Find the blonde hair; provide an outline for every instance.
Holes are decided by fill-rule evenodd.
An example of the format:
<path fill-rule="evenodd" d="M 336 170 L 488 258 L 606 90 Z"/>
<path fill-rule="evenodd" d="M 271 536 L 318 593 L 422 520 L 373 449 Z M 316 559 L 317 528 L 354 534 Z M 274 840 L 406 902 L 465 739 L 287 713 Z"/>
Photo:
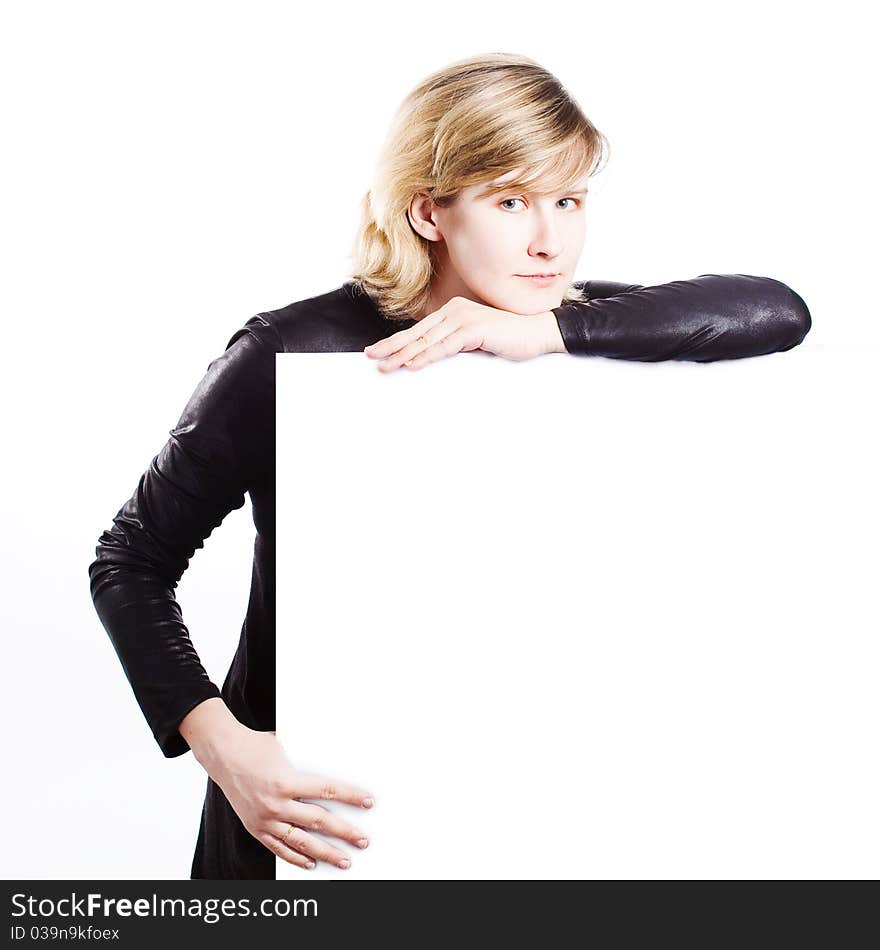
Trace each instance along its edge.
<path fill-rule="evenodd" d="M 361 201 L 361 218 L 353 248 L 350 276 L 390 320 L 406 320 L 427 307 L 434 270 L 433 243 L 414 231 L 407 210 L 416 193 L 425 192 L 441 207 L 452 205 L 462 188 L 485 183 L 519 168 L 522 176 L 490 189 L 488 194 L 540 185 L 541 192 L 548 194 L 594 174 L 606 163 L 610 145 L 555 76 L 525 55 L 488 53 L 455 62 L 429 75 L 406 96 L 395 115 L 376 164 L 372 185 Z M 570 284 L 562 300 L 579 301 L 586 299 L 582 290 Z"/>

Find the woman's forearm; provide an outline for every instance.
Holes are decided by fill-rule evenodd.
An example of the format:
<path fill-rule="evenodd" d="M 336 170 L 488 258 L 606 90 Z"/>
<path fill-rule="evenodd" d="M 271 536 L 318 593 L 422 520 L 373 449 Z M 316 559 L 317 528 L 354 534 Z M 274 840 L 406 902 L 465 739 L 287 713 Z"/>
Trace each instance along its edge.
<path fill-rule="evenodd" d="M 243 726 L 230 710 L 222 698 L 211 698 L 202 702 L 191 710 L 180 723 L 179 732 L 186 741 L 196 758 L 209 772 L 212 764 L 220 760 L 234 739 L 240 735 Z"/>
<path fill-rule="evenodd" d="M 789 287 L 774 278 L 737 274 L 705 274 L 690 280 L 680 280 L 653 286 L 632 285 L 630 289 L 604 296 L 615 284 L 595 281 L 600 298 L 593 291 L 593 282 L 588 282 L 589 301 L 568 303 L 553 309 L 568 353 L 643 361 L 686 360 L 702 362 L 750 357 L 791 349 L 802 341 L 811 328 L 811 315 L 803 299 Z"/>
<path fill-rule="evenodd" d="M 567 353 L 556 315 L 551 310 L 535 315 L 534 319 L 541 332 L 544 343 L 543 348 L 544 353 Z"/>

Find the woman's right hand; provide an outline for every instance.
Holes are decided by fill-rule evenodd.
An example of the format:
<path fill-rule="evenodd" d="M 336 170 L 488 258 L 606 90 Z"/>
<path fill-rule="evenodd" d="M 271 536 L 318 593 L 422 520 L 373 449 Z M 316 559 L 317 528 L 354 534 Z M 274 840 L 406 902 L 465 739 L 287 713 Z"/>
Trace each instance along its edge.
<path fill-rule="evenodd" d="M 288 862 L 307 869 L 313 868 L 319 859 L 344 869 L 351 865 L 345 852 L 312 833 L 319 832 L 366 848 L 369 842 L 365 833 L 321 805 L 302 802 L 299 798 L 330 799 L 368 808 L 374 804 L 370 793 L 354 785 L 317 775 L 300 773 L 291 765 L 275 733 L 253 730 L 237 722 L 234 730 L 226 735 L 221 754 L 197 757 L 215 783 L 219 786 L 248 831 L 271 851 Z"/>

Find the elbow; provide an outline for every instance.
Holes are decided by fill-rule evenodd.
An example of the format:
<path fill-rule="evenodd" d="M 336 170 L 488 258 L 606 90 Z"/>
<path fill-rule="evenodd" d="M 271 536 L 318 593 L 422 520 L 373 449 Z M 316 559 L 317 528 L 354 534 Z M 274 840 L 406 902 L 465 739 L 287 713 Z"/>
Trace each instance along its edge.
<path fill-rule="evenodd" d="M 117 522 L 114 527 L 102 533 L 95 548 L 95 556 L 88 567 L 90 595 L 95 606 L 100 614 L 102 604 L 119 592 L 121 588 L 140 579 L 146 580 L 153 579 L 155 573 L 135 543 L 135 539 L 121 532 Z"/>
<path fill-rule="evenodd" d="M 112 557 L 106 544 L 106 532 L 99 539 L 94 558 L 88 566 L 90 596 L 96 608 L 98 607 L 98 602 L 101 593 L 104 589 L 114 568 Z"/>
<path fill-rule="evenodd" d="M 806 304 L 800 295 L 790 288 L 787 288 L 791 296 L 789 311 L 789 320 L 791 337 L 790 348 L 801 343 L 810 331 L 812 324 L 811 314 Z"/>
<path fill-rule="evenodd" d="M 151 596 L 171 596 L 188 564 L 188 557 L 157 546 L 146 532 L 136 532 L 124 526 L 118 515 L 113 527 L 100 535 L 93 559 L 88 568 L 90 593 L 95 606 L 125 592 L 142 592 L 149 590 Z"/>
<path fill-rule="evenodd" d="M 99 581 L 99 577 L 102 571 L 102 547 L 104 536 L 99 537 L 95 552 L 95 556 L 88 566 L 88 572 L 90 592 L 91 597 L 94 603 L 96 594 L 96 587 Z"/>
<path fill-rule="evenodd" d="M 102 590 L 109 571 L 109 566 L 98 552 L 98 556 L 88 565 L 89 588 L 90 594 L 93 603 L 97 608 L 98 604 L 99 595 Z"/>
<path fill-rule="evenodd" d="M 781 290 L 781 294 L 778 305 L 778 316 L 781 334 L 779 350 L 786 351 L 802 343 L 812 327 L 812 320 L 810 312 L 802 297 L 789 286 L 777 281 Z"/>

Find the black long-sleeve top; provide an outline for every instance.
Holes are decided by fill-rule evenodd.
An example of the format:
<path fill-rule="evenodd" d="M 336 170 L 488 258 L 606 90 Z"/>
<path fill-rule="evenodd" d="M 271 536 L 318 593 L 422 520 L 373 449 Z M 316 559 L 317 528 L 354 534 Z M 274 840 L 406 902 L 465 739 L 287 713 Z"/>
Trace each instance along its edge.
<path fill-rule="evenodd" d="M 256 730 L 275 730 L 275 354 L 281 352 L 353 352 L 416 323 L 387 320 L 354 280 L 333 291 L 252 317 L 231 337 L 224 352 L 210 363 L 178 422 L 99 542 L 89 570 L 92 599 L 160 749 L 168 758 L 182 754 L 190 748 L 177 729 L 184 716 L 206 699 L 221 696 L 238 720 Z M 811 315 L 799 294 L 771 277 L 710 275 L 648 287 L 604 281 L 578 281 L 590 299 L 584 303 L 566 303 L 554 310 L 566 350 L 571 354 L 643 361 L 682 360 L 706 362 L 757 356 L 787 350 L 801 343 L 811 326 Z M 208 678 L 189 635 L 173 592 L 191 557 L 230 511 L 243 506 L 250 494 L 256 531 L 251 592 L 238 647 L 221 690 Z M 217 786 L 209 779 L 191 877 L 274 879 L 275 855 L 248 833 Z"/>

